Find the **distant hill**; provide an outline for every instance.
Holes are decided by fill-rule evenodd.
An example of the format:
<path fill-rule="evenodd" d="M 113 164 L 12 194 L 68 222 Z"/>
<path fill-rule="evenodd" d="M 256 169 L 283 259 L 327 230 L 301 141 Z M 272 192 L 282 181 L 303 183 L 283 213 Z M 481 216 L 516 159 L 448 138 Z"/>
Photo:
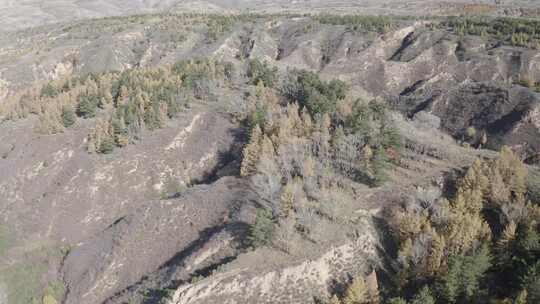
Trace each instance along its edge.
<path fill-rule="evenodd" d="M 433 0 L 301 0 L 290 1 L 280 0 L 275 1 L 265 0 L 151 0 L 86 0 L 82 1 L 68 0 L 41 1 L 37 0 L 20 1 L 12 0 L 0 0 L 0 31 L 9 31 L 53 23 L 66 22 L 76 20 L 157 12 L 172 11 L 218 12 L 222 13 L 243 11 L 247 10 L 261 12 L 291 11 L 300 12 L 327 12 L 331 10 L 335 12 L 377 14 L 412 15 L 457 14 L 462 13 L 463 6 L 470 5 L 490 5 L 489 9 L 481 12 L 500 15 L 523 15 L 527 13 L 515 8 L 519 7 L 540 9 L 540 2 L 531 0 L 508 0 L 504 1 L 488 0 L 475 1 L 471 0 L 453 0 L 449 1 Z"/>

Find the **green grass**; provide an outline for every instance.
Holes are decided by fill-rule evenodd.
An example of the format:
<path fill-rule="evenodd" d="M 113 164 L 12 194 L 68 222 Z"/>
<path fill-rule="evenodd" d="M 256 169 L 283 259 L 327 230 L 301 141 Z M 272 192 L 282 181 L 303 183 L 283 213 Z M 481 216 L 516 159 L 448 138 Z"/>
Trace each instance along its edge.
<path fill-rule="evenodd" d="M 6 286 L 8 302 L 10 304 L 42 304 L 46 296 L 48 303 L 54 303 L 49 300 L 53 299 L 58 303 L 63 297 L 66 290 L 63 282 L 59 280 L 47 281 L 45 275 L 49 267 L 49 261 L 59 261 L 66 253 L 66 248 L 49 247 L 43 246 L 26 253 L 26 260 L 10 265 L 0 265 L 0 285 Z"/>
<path fill-rule="evenodd" d="M 46 265 L 42 263 L 19 263 L 21 264 L 16 264 L 4 269 L 0 270 L 0 278 L 7 286 L 8 304 L 36 304 L 41 302 L 41 282 L 40 284 L 41 277 L 46 270 Z"/>
<path fill-rule="evenodd" d="M 57 302 L 60 302 L 62 298 L 63 298 L 66 291 L 66 289 L 62 281 L 56 280 L 57 281 L 50 282 L 48 286 L 45 290 L 44 293 L 44 297 L 47 296 L 54 298 Z M 42 303 L 45 304 L 47 303 Z"/>
<path fill-rule="evenodd" d="M 3 256 L 9 248 L 11 245 L 11 238 L 8 229 L 4 226 L 0 225 L 0 256 Z"/>

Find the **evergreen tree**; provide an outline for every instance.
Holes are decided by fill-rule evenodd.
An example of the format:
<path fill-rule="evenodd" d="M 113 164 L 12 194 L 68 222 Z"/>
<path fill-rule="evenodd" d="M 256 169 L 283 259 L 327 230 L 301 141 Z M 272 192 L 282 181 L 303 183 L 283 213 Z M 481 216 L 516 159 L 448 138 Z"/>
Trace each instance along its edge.
<path fill-rule="evenodd" d="M 254 223 L 250 229 L 250 233 L 248 239 L 251 245 L 254 247 L 264 246 L 270 244 L 272 239 L 275 227 L 275 222 L 271 211 L 267 209 L 258 209 L 256 214 L 256 218 Z"/>
<path fill-rule="evenodd" d="M 400 297 L 396 298 L 393 298 L 388 301 L 388 304 L 407 304 L 407 301 L 404 299 Z"/>
<path fill-rule="evenodd" d="M 47 83 L 41 90 L 41 97 L 53 98 L 57 96 L 60 92 L 59 91 L 52 83 Z"/>
<path fill-rule="evenodd" d="M 388 178 L 386 171 L 389 165 L 388 162 L 388 158 L 385 149 L 379 146 L 374 153 L 372 164 L 373 172 L 373 177 L 372 181 L 374 186 L 381 186 Z"/>
<path fill-rule="evenodd" d="M 491 265 L 491 259 L 488 246 L 484 245 L 470 255 L 462 256 L 454 256 L 449 259 L 448 272 L 444 278 L 444 282 L 442 286 L 444 296 L 449 303 L 455 303 L 457 300 L 462 299 L 467 302 L 474 302 L 474 297 L 478 294 L 480 287 L 480 282 L 484 275 Z"/>
<path fill-rule="evenodd" d="M 98 152 L 104 154 L 109 154 L 113 152 L 115 145 L 114 141 L 113 139 L 109 137 L 105 137 L 101 142 Z"/>
<path fill-rule="evenodd" d="M 412 299 L 411 304 L 434 304 L 436 303 L 434 298 L 429 287 L 425 286 L 424 286 L 416 296 Z"/>
<path fill-rule="evenodd" d="M 79 117 L 88 118 L 92 118 L 96 116 L 96 112 L 98 104 L 98 100 L 99 101 L 97 97 L 92 95 L 82 95 L 84 96 L 80 96 L 79 101 L 76 112 Z"/>
<path fill-rule="evenodd" d="M 72 106 L 70 105 L 66 105 L 62 107 L 62 122 L 64 126 L 64 127 L 68 128 L 74 124 L 75 124 L 76 120 L 76 116 Z"/>

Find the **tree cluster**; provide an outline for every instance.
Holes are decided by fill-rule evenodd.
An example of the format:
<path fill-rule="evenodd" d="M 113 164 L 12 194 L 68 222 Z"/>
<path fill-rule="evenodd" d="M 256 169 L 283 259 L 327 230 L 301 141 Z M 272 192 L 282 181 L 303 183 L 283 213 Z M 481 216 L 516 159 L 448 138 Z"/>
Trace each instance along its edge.
<path fill-rule="evenodd" d="M 536 20 L 513 18 L 470 17 L 466 18 L 460 17 L 451 17 L 441 23 L 442 27 L 449 28 L 459 35 L 477 35 L 486 37 L 496 39 L 510 45 L 523 47 L 536 48 L 540 45 L 540 21 Z"/>
<path fill-rule="evenodd" d="M 391 222 L 399 249 L 397 256 L 395 286 L 406 297 L 410 297 L 416 291 L 427 288 L 433 293 L 437 303 L 487 303 L 491 301 L 512 302 L 521 299 L 519 303 L 538 303 L 540 252 L 540 207 L 527 201 L 527 169 L 520 160 L 508 147 L 503 147 L 499 158 L 492 160 L 477 160 L 457 183 L 457 189 L 450 199 L 436 195 L 427 195 L 423 192 L 402 206 L 392 211 Z"/>
<path fill-rule="evenodd" d="M 272 240 L 263 244 L 275 246 L 288 252 L 294 252 L 297 238 L 303 238 L 317 242 L 324 239 L 324 223 L 328 221 L 347 221 L 350 217 L 350 205 L 354 200 L 350 185 L 360 183 L 377 186 L 384 182 L 386 173 L 392 161 L 398 161 L 401 140 L 385 108 L 376 101 L 369 102 L 347 99 L 345 89 L 337 82 L 325 82 L 310 74 L 300 73 L 310 79 L 298 78 L 299 94 L 287 94 L 265 86 L 261 81 L 247 97 L 246 125 L 250 133 L 249 140 L 244 149 L 240 172 L 242 176 L 249 178 L 270 213 L 274 229 L 256 230 L 271 233 L 273 237 L 258 237 L 253 239 Z M 334 106 L 327 111 L 310 113 L 310 99 L 302 94 L 311 95 L 313 90 L 322 92 L 334 100 Z M 304 103 L 294 101 L 301 96 Z M 262 243 L 257 240 L 254 245 Z"/>
<path fill-rule="evenodd" d="M 5 112 L 6 119 L 24 118 L 30 114 L 40 115 L 36 130 L 41 133 L 53 134 L 62 132 L 76 124 L 78 119 L 90 119 L 97 118 L 95 127 L 89 136 L 88 150 L 92 152 L 109 153 L 116 147 L 122 147 L 140 138 L 141 131 L 162 128 L 170 118 L 174 118 L 192 99 L 209 100 L 213 98 L 212 93 L 216 88 L 228 84 L 234 73 L 233 64 L 207 59 L 196 59 L 185 61 L 180 61 L 171 66 L 127 70 L 121 73 L 113 72 L 87 75 L 83 77 L 73 77 L 48 83 L 41 87 L 31 88 L 11 97 L 7 104 L 9 108 Z"/>

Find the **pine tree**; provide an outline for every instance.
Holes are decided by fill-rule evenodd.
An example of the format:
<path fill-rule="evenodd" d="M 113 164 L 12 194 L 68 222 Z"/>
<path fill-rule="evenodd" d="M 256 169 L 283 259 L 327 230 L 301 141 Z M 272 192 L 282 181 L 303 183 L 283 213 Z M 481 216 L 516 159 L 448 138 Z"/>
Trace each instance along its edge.
<path fill-rule="evenodd" d="M 477 159 L 467 172 L 463 179 L 460 181 L 458 190 L 459 204 L 463 203 L 462 207 L 466 208 L 470 212 L 475 213 L 480 212 L 483 206 L 483 197 L 489 185 L 489 180 L 485 173 L 485 165 L 481 160 Z"/>
<path fill-rule="evenodd" d="M 256 167 L 260 154 L 261 150 L 261 146 L 262 132 L 259 126 L 257 124 L 253 129 L 251 133 L 250 140 L 249 144 L 244 148 L 240 174 L 243 176 L 248 176 L 254 174 L 256 171 Z"/>
<path fill-rule="evenodd" d="M 502 250 L 508 250 L 508 247 L 513 240 L 515 239 L 517 226 L 513 220 L 505 227 L 497 244 Z"/>
<path fill-rule="evenodd" d="M 365 145 L 361 152 L 362 154 L 362 164 L 364 168 L 369 174 L 373 175 L 372 169 L 373 170 L 371 163 L 373 156 L 373 151 L 369 145 Z"/>
<path fill-rule="evenodd" d="M 368 292 L 368 296 L 369 302 L 371 304 L 376 304 L 380 303 L 379 284 L 376 271 L 374 270 L 366 277 L 365 281 Z"/>
<path fill-rule="evenodd" d="M 412 304 L 434 304 L 436 303 L 434 298 L 430 290 L 427 286 L 424 286 L 420 291 L 413 299 L 411 303 Z"/>
<path fill-rule="evenodd" d="M 400 297 L 398 298 L 393 298 L 389 300 L 388 304 L 407 304 L 407 301 L 404 299 Z"/>
<path fill-rule="evenodd" d="M 333 295 L 330 299 L 328 303 L 329 304 L 342 304 L 342 303 L 336 295 Z"/>
<path fill-rule="evenodd" d="M 514 304 L 527 304 L 527 296 L 528 298 L 527 290 L 524 289 L 519 293 L 514 302 Z"/>
<path fill-rule="evenodd" d="M 119 89 L 119 94 L 116 101 L 117 106 L 124 105 L 128 103 L 130 94 L 129 89 L 125 86 L 121 86 L 120 91 Z"/>
<path fill-rule="evenodd" d="M 386 151 L 383 147 L 378 147 L 374 153 L 372 164 L 373 164 L 373 186 L 381 186 L 389 178 L 386 171 L 389 166 L 388 159 Z"/>
<path fill-rule="evenodd" d="M 500 172 L 494 164 L 490 170 L 490 182 L 488 194 L 488 197 L 491 202 L 498 206 L 510 200 L 511 193 L 508 185 L 504 181 L 502 176 Z"/>
<path fill-rule="evenodd" d="M 77 115 L 86 119 L 87 118 L 92 118 L 96 116 L 96 113 L 98 104 L 98 100 L 96 96 L 94 95 L 82 95 L 84 96 L 80 96 L 79 102 L 77 106 Z"/>
<path fill-rule="evenodd" d="M 356 276 L 348 287 L 345 292 L 344 298 L 342 300 L 344 304 L 361 304 L 368 303 L 368 291 L 366 286 L 365 281 L 361 276 Z"/>
<path fill-rule="evenodd" d="M 259 209 L 256 214 L 256 218 L 254 223 L 251 227 L 249 236 L 248 238 L 252 246 L 256 247 L 263 246 L 270 244 L 274 232 L 275 224 L 273 216 L 271 211 L 266 209 Z"/>
<path fill-rule="evenodd" d="M 309 136 L 311 133 L 313 129 L 313 122 L 310 115 L 307 110 L 306 108 L 303 108 L 301 115 L 301 119 L 303 124 L 303 128 L 302 128 L 304 133 L 302 134 L 305 136 Z"/>
<path fill-rule="evenodd" d="M 447 302 L 454 303 L 459 299 L 463 299 L 468 303 L 474 303 L 474 297 L 478 294 L 480 283 L 480 281 L 491 265 L 491 259 L 489 249 L 485 244 L 470 255 L 464 256 L 456 255 L 449 259 L 448 271 L 443 280 L 442 290 Z"/>
<path fill-rule="evenodd" d="M 293 212 L 294 204 L 294 186 L 290 180 L 283 188 L 280 199 L 281 199 L 281 212 L 284 217 L 288 217 Z"/>
<path fill-rule="evenodd" d="M 434 275 L 438 274 L 442 264 L 445 256 L 444 253 L 446 245 L 444 236 L 440 235 L 432 228 L 432 241 L 430 250 L 429 255 L 427 261 L 427 271 L 428 275 Z"/>
<path fill-rule="evenodd" d="M 499 170 L 505 184 L 507 184 L 515 197 L 523 196 L 527 189 L 527 174 L 528 176 L 527 168 L 523 164 L 521 160 L 517 157 L 509 147 L 505 146 L 501 150 L 500 155 L 495 164 L 496 168 Z"/>
<path fill-rule="evenodd" d="M 74 124 L 75 124 L 76 120 L 76 117 L 75 112 L 72 106 L 70 105 L 66 105 L 62 107 L 62 122 L 64 126 L 64 127 L 68 128 Z"/>
<path fill-rule="evenodd" d="M 319 116 L 316 121 L 317 121 L 317 126 L 318 132 L 316 132 L 316 136 L 314 140 L 315 150 L 317 156 L 319 160 L 323 162 L 323 164 L 327 164 L 330 162 L 331 146 L 330 144 L 332 137 L 330 133 L 331 124 L 331 120 L 329 114 L 324 114 L 323 116 Z"/>

